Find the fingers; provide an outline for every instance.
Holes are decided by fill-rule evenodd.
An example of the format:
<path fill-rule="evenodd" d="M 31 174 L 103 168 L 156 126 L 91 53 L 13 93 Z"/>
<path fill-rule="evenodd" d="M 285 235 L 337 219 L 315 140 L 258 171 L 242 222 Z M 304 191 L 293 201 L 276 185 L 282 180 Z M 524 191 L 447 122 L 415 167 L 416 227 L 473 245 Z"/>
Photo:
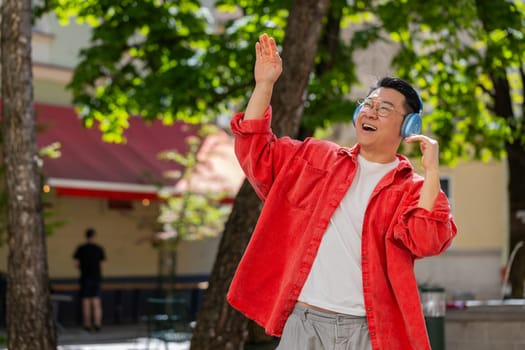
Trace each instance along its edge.
<path fill-rule="evenodd" d="M 430 138 L 424 135 L 419 135 L 413 134 L 415 135 L 411 135 L 405 138 L 405 142 L 410 143 L 418 141 L 423 141 L 430 142 L 431 140 Z"/>
<path fill-rule="evenodd" d="M 437 171 L 439 164 L 439 145 L 437 141 L 431 138 L 424 135 L 412 135 L 404 139 L 408 143 L 419 142 L 419 146 L 422 153 L 422 164 L 426 171 L 436 169 Z"/>
<path fill-rule="evenodd" d="M 265 33 L 261 35 L 259 39 L 261 50 L 261 54 L 264 56 L 269 56 L 270 54 L 270 47 L 269 38 L 266 33 Z"/>
<path fill-rule="evenodd" d="M 439 143 L 435 140 L 427 136 L 423 135 L 413 135 L 409 136 L 404 139 L 406 143 L 420 142 L 422 146 L 423 145 L 433 145 L 437 146 L 438 144 Z"/>
<path fill-rule="evenodd" d="M 424 135 L 412 135 L 406 138 L 405 137 L 405 142 L 410 143 L 419 142 L 420 144 L 420 149 L 424 152 L 428 150 L 429 149 L 434 149 L 436 153 L 437 151 L 438 153 L 439 146 L 438 142 L 435 140 L 431 138 Z"/>
<path fill-rule="evenodd" d="M 257 53 L 261 55 L 261 56 L 265 56 L 270 57 L 274 55 L 278 55 L 278 51 L 276 43 L 274 38 L 269 36 L 265 33 L 259 37 L 259 42 L 256 43 L 256 47 Z"/>

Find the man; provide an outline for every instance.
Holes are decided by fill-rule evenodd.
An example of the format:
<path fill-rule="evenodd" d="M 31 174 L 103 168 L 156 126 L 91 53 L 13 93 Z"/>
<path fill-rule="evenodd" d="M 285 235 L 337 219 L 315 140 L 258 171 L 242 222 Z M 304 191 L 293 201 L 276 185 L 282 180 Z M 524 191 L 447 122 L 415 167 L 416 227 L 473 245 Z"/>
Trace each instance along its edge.
<path fill-rule="evenodd" d="M 234 277 L 227 298 L 231 305 L 263 326 L 268 334 L 281 337 L 278 350 L 351 349 L 430 350 L 413 267 L 414 259 L 441 253 L 449 246 L 456 232 L 447 199 L 440 189 L 438 142 L 423 135 L 407 135 L 419 129 L 417 120 L 422 104 L 416 91 L 402 79 L 384 78 L 373 88 L 354 116 L 358 144 L 348 149 L 329 142 L 309 138 L 303 142 L 286 137 L 278 138 L 271 131 L 271 98 L 273 87 L 282 71 L 282 63 L 274 40 L 263 33 L 256 44 L 255 87 L 245 112 L 235 115 L 231 123 L 238 160 L 258 195 L 265 203 L 253 235 Z M 408 159 L 396 153 L 403 139 L 408 143 L 419 142 L 425 177 L 415 174 Z"/>
<path fill-rule="evenodd" d="M 102 274 L 102 265 L 106 258 L 104 249 L 99 245 L 95 243 L 95 230 L 90 228 L 85 231 L 86 242 L 78 247 L 73 256 L 77 266 L 80 270 L 80 295 L 82 302 L 83 322 L 83 326 L 86 331 L 100 331 L 102 322 L 101 288 Z"/>

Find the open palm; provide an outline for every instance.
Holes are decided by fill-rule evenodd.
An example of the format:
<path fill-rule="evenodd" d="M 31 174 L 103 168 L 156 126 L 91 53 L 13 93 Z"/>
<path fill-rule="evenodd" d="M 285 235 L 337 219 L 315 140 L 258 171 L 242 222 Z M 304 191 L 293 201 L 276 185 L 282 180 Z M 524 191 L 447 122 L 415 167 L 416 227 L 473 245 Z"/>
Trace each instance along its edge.
<path fill-rule="evenodd" d="M 256 59 L 254 71 L 254 77 L 257 83 L 263 83 L 267 82 L 273 84 L 278 78 L 282 72 L 282 61 L 278 51 L 276 43 L 274 39 L 267 36 L 267 34 L 262 34 L 256 44 Z"/>

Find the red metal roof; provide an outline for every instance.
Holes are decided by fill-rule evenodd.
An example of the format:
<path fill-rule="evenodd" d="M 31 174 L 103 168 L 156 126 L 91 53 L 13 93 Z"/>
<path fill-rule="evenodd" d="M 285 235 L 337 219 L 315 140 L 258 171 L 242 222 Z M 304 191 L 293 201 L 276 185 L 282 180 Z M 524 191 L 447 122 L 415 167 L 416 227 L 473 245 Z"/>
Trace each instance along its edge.
<path fill-rule="evenodd" d="M 43 168 L 47 183 L 60 195 L 86 196 L 119 199 L 132 199 L 155 198 L 159 185 L 168 186 L 176 184 L 164 176 L 165 171 L 182 170 L 182 166 L 175 163 L 159 159 L 158 154 L 163 151 L 175 149 L 183 153 L 186 149 L 185 138 L 194 134 L 195 127 L 178 121 L 172 125 L 165 125 L 159 120 L 149 123 L 138 117 L 133 117 L 129 119 L 130 127 L 123 133 L 127 140 L 126 144 L 113 144 L 102 141 L 101 134 L 96 128 L 90 129 L 84 128 L 81 121 L 72 107 L 59 106 L 46 104 L 35 104 L 35 113 L 37 124 L 41 130 L 37 134 L 37 141 L 39 148 L 55 142 L 60 142 L 61 157 L 55 159 L 45 158 Z M 244 177 L 234 155 L 231 137 L 225 131 L 220 131 L 216 134 L 208 136 L 199 153 L 199 157 L 204 161 L 192 179 L 192 189 L 203 191 L 226 191 L 233 197 L 243 181 Z M 175 187 L 175 191 L 181 190 L 187 185 L 179 181 Z"/>

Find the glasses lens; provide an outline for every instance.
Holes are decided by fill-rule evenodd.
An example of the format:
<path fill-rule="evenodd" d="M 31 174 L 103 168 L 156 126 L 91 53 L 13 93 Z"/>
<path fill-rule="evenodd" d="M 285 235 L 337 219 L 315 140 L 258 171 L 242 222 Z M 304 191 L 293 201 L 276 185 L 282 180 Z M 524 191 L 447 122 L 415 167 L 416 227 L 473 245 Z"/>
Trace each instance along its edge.
<path fill-rule="evenodd" d="M 393 108 L 388 104 L 384 102 L 380 102 L 378 111 L 378 115 L 382 117 L 386 117 L 387 116 L 392 112 Z"/>
<path fill-rule="evenodd" d="M 368 110 L 370 110 L 374 108 L 374 101 L 370 99 L 365 99 L 362 104 L 363 105 L 363 109 Z"/>

